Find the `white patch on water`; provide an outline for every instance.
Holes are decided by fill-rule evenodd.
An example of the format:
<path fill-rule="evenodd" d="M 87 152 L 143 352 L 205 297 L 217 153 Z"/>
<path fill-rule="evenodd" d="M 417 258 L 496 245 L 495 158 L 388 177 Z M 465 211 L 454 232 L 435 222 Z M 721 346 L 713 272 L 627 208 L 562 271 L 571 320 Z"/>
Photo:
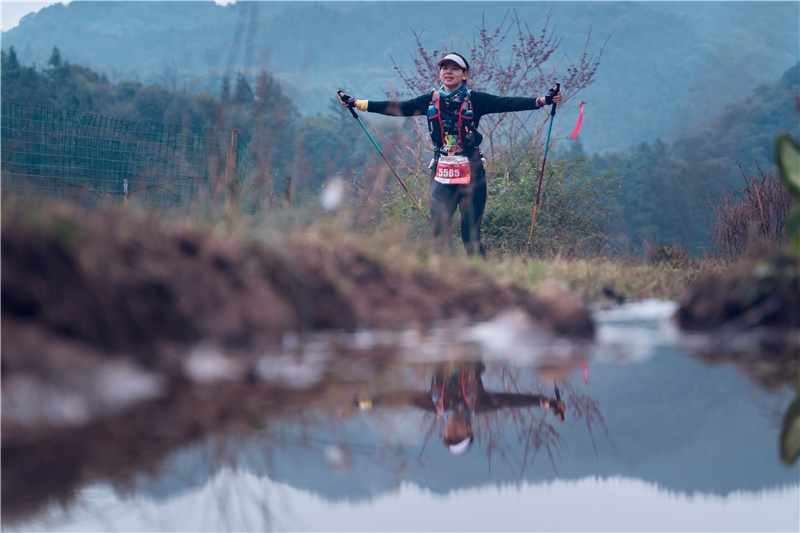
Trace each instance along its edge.
<path fill-rule="evenodd" d="M 679 329 L 672 319 L 678 307 L 677 302 L 656 300 L 643 300 L 622 305 L 612 309 L 595 312 L 593 316 L 597 327 L 595 348 L 593 352 L 593 358 L 602 361 L 642 361 L 652 356 L 654 350 L 660 346 L 676 343 L 680 336 Z"/>
<path fill-rule="evenodd" d="M 557 337 L 543 328 L 521 309 L 513 309 L 502 313 L 491 320 L 477 324 L 465 330 L 464 337 L 479 343 L 484 349 L 486 357 L 523 363 L 552 363 L 574 359 L 576 350 L 584 343 L 574 340 Z"/>
<path fill-rule="evenodd" d="M 183 362 L 183 371 L 187 378 L 197 383 L 212 383 L 218 381 L 230 381 L 242 379 L 246 370 L 241 361 L 225 356 L 219 348 L 208 344 L 201 344 L 189 353 Z"/>
<path fill-rule="evenodd" d="M 352 334 L 340 333 L 322 333 L 303 338 L 298 337 L 289 342 L 284 341 L 282 353 L 301 352 L 306 357 L 311 353 L 316 352 L 336 361 L 337 370 L 346 360 L 334 355 L 337 350 L 347 352 L 366 352 L 379 348 L 387 348 L 393 351 L 404 361 L 415 363 L 432 363 L 457 360 L 508 360 L 527 365 L 557 367 L 573 364 L 586 357 L 591 342 L 583 339 L 572 339 L 556 336 L 541 326 L 526 311 L 519 309 L 510 309 L 485 322 L 471 324 L 461 320 L 439 323 L 437 327 L 425 330 L 411 329 L 401 331 L 379 330 L 362 330 Z M 274 355 L 269 357 L 273 360 L 259 364 L 265 369 L 258 374 L 265 379 L 272 380 L 278 379 L 275 368 L 278 364 Z M 295 360 L 290 357 L 280 360 L 295 366 Z M 358 369 L 373 374 L 373 368 Z M 285 350 L 287 343 L 293 350 Z"/>
<path fill-rule="evenodd" d="M 645 300 L 594 312 L 593 317 L 597 328 L 595 340 L 573 339 L 554 335 L 522 309 L 510 309 L 485 322 L 470 324 L 460 321 L 443 322 L 428 330 L 410 329 L 401 331 L 379 330 L 364 330 L 353 333 L 321 333 L 309 335 L 286 334 L 278 351 L 262 355 L 256 365 L 256 375 L 260 380 L 292 388 L 311 387 L 321 382 L 326 373 L 336 373 L 342 380 L 367 379 L 378 371 L 363 354 L 379 348 L 389 349 L 405 361 L 415 363 L 432 363 L 457 360 L 507 361 L 558 373 L 568 372 L 590 359 L 615 363 L 643 361 L 651 356 L 657 348 L 666 344 L 676 345 L 681 336 L 672 318 L 678 306 L 674 301 Z M 360 357 L 341 357 L 342 353 L 351 356 L 359 352 Z"/>
<path fill-rule="evenodd" d="M 46 381 L 34 376 L 22 374 L 14 376 L 4 380 L 2 391 L 2 416 L 4 422 L 10 422 L 30 426 L 42 425 L 71 426 L 87 423 L 90 418 L 89 406 L 87 400 L 76 393 L 55 388 Z"/>
<path fill-rule="evenodd" d="M 63 377 L 63 379 L 47 379 L 23 373 L 15 375 L 4 380 L 2 392 L 2 414 L 4 421 L 17 423 L 26 426 L 46 425 L 57 426 L 75 426 L 85 424 L 95 419 L 115 414 L 137 403 L 157 398 L 165 391 L 164 379 L 123 360 L 105 363 L 95 372 Z"/>
<path fill-rule="evenodd" d="M 660 323 L 671 319 L 679 307 L 677 303 L 673 301 L 666 301 L 662 300 L 648 299 L 624 304 L 614 308 L 594 313 L 594 318 L 601 323 L 639 323 L 643 322 Z"/>
<path fill-rule="evenodd" d="M 114 362 L 103 366 L 94 378 L 96 397 L 108 412 L 115 412 L 126 408 L 134 404 L 159 397 L 164 391 L 164 381 L 162 377 L 146 371 L 126 362 Z"/>
<path fill-rule="evenodd" d="M 313 351 L 306 351 L 299 357 L 293 354 L 266 354 L 259 358 L 256 364 L 256 374 L 259 379 L 269 383 L 273 383 L 284 387 L 298 389 L 306 389 L 321 383 L 327 370 L 330 358 L 328 354 L 323 351 Z"/>

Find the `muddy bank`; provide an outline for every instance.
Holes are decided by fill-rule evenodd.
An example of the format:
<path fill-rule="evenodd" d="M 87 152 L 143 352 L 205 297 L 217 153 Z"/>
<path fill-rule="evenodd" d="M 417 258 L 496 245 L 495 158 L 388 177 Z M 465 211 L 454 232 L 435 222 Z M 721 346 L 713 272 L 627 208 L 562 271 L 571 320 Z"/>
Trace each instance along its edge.
<path fill-rule="evenodd" d="M 757 257 L 743 258 L 726 271 L 706 276 L 688 288 L 680 301 L 675 317 L 676 324 L 686 332 L 709 334 L 711 342 L 698 347 L 689 347 L 695 355 L 710 362 L 735 364 L 762 386 L 773 388 L 788 384 L 800 391 L 800 258 L 790 250 L 779 250 Z"/>
<path fill-rule="evenodd" d="M 226 239 L 191 227 L 165 224 L 162 220 L 129 213 L 85 211 L 67 204 L 54 204 L 24 216 L 5 215 L 2 227 L 2 270 L 3 370 L 14 371 L 27 347 L 17 329 L 35 328 L 40 338 L 84 343 L 88 349 L 109 354 L 125 353 L 148 368 L 169 368 L 174 347 L 210 338 L 228 349 L 253 350 L 280 341 L 285 333 L 327 330 L 426 328 L 437 321 L 459 319 L 476 321 L 488 319 L 504 308 L 520 307 L 559 336 L 592 337 L 594 327 L 583 303 L 565 293 L 546 291 L 536 294 L 513 285 L 503 285 L 464 266 L 449 265 L 447 278 L 422 270 L 403 274 L 393 271 L 349 245 L 333 251 L 313 235 L 297 236 L 269 246 Z"/>
<path fill-rule="evenodd" d="M 122 411 L 137 401 L 160 398 L 193 371 L 186 364 L 199 342 L 210 349 L 210 361 L 220 354 L 237 362 L 231 373 L 241 382 L 254 381 L 254 359 L 298 334 L 320 331 L 395 330 L 425 330 L 446 322 L 467 324 L 489 320 L 508 308 L 522 311 L 535 326 L 556 336 L 591 340 L 595 328 L 585 302 L 552 285 L 533 291 L 497 280 L 458 261 L 444 261 L 434 268 L 395 269 L 351 245 L 332 246 L 315 233 L 299 233 L 267 243 L 224 237 L 194 226 L 124 211 L 88 211 L 70 204 L 50 203 L 27 208 L 6 205 L 2 215 L 2 314 L 3 444 L 37 433 L 36 426 L 54 426 L 53 417 L 82 422 Z M 796 255 L 778 252 L 774 257 L 746 261 L 724 273 L 703 278 L 685 292 L 675 322 L 686 331 L 721 332 L 726 339 L 733 333 L 766 327 L 778 333 L 760 340 L 785 344 L 800 327 L 800 267 Z M 44 402 L 26 399 L 58 386 L 64 398 L 78 390 L 113 399 L 111 403 L 84 400 L 82 404 L 50 412 Z M 134 384 L 126 394 L 108 395 L 116 379 Z M 28 410 L 10 409 L 7 402 L 13 394 L 19 404 L 38 405 Z M 761 358 L 764 351 L 747 348 L 745 356 Z M 724 346 L 725 357 L 738 357 L 731 346 Z M 775 353 L 775 344 L 762 347 Z"/>
<path fill-rule="evenodd" d="M 245 359 L 283 342 L 286 336 L 318 331 L 395 330 L 424 330 L 444 321 L 471 323 L 486 320 L 507 309 L 519 309 L 552 335 L 591 339 L 595 328 L 585 304 L 565 291 L 550 287 L 533 293 L 511 284 L 502 284 L 457 262 L 445 263 L 446 276 L 422 269 L 399 273 L 350 245 L 333 250 L 313 234 L 297 234 L 269 244 L 227 239 L 196 228 L 130 212 L 88 211 L 69 204 L 52 203 L 26 212 L 5 208 L 2 229 L 2 377 L 8 391 L 29 390 L 30 385 L 16 386 L 19 377 L 79 390 L 100 390 L 120 373 L 135 380 L 140 398 L 158 397 L 171 378 L 185 375 L 188 349 L 201 341 L 231 357 Z M 5 416 L 3 422 L 4 442 L 18 429 L 15 417 Z M 100 413 L 80 413 L 87 420 Z M 245 364 L 239 378 L 248 378 Z"/>
<path fill-rule="evenodd" d="M 788 250 L 775 251 L 760 257 L 743 259 L 724 272 L 706 276 L 689 288 L 680 300 L 680 309 L 676 315 L 677 325 L 688 331 L 705 331 L 723 329 L 740 331 L 756 327 L 797 330 L 800 326 L 800 260 L 796 254 Z"/>
<path fill-rule="evenodd" d="M 130 479 L 136 469 L 153 469 L 169 451 L 216 433 L 228 433 L 262 424 L 272 416 L 286 415 L 286 408 L 330 401 L 330 394 L 345 394 L 345 404 L 362 384 L 379 376 L 396 356 L 390 349 L 372 349 L 358 354 L 348 351 L 351 365 L 298 358 L 290 374 L 264 365 L 274 346 L 284 345 L 297 335 L 318 331 L 425 330 L 448 321 L 471 323 L 488 320 L 507 308 L 522 310 L 536 326 L 556 336 L 591 339 L 595 328 L 585 304 L 561 289 L 547 288 L 533 293 L 513 284 L 502 284 L 466 266 L 446 263 L 447 276 L 424 270 L 397 272 L 350 245 L 334 250 L 314 234 L 300 234 L 268 244 L 229 239 L 201 229 L 135 213 L 84 210 L 73 205 L 54 203 L 24 211 L 12 205 L 3 209 L 2 238 L 2 447 L 4 520 L 28 515 L 52 498 L 68 499 L 77 487 L 111 476 L 118 480 Z"/>

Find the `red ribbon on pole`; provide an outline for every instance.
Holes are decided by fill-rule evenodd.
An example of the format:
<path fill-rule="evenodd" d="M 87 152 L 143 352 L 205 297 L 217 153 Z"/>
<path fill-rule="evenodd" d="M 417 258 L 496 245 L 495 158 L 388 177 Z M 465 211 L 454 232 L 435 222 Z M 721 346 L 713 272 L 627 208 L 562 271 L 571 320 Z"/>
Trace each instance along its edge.
<path fill-rule="evenodd" d="M 571 136 L 573 139 L 577 137 L 583 121 L 584 107 L 584 102 L 581 102 L 579 106 L 579 116 L 575 127 L 573 131 Z"/>

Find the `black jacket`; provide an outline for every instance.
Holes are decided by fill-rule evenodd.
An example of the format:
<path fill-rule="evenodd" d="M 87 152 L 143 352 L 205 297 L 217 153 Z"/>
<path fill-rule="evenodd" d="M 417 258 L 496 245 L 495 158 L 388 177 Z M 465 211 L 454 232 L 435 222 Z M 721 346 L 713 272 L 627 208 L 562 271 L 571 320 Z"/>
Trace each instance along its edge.
<path fill-rule="evenodd" d="M 474 115 L 473 124 L 477 130 L 481 116 L 490 114 L 531 110 L 539 109 L 535 98 L 527 97 L 517 97 L 497 96 L 489 93 L 477 91 L 469 91 Z M 406 117 L 421 116 L 427 116 L 427 111 L 431 101 L 431 93 L 427 93 L 410 100 L 400 101 L 368 101 L 367 111 L 390 116 Z M 443 123 L 451 122 L 456 117 L 461 105 L 460 99 L 456 100 L 442 97 L 440 105 Z"/>

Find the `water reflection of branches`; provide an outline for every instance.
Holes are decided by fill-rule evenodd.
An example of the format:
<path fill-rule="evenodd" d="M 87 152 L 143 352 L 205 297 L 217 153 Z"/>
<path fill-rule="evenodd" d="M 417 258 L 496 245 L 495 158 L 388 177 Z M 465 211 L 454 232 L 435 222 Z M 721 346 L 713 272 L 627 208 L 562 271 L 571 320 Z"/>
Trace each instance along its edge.
<path fill-rule="evenodd" d="M 547 418 L 545 413 L 534 413 L 532 406 L 518 411 L 505 411 L 497 412 L 496 416 L 478 417 L 478 427 L 482 445 L 485 445 L 485 455 L 491 472 L 493 456 L 497 456 L 521 482 L 527 467 L 533 464 L 539 452 L 544 449 L 553 469 L 557 471 L 556 458 L 561 459 L 561 451 L 565 446 L 565 442 L 558 430 Z M 517 443 L 523 445 L 523 452 L 521 457 L 516 457 L 513 448 L 504 437 L 503 433 L 510 421 L 516 431 Z"/>
<path fill-rule="evenodd" d="M 526 468 L 534 463 L 539 452 L 544 450 L 553 469 L 557 470 L 556 462 L 561 459 L 561 452 L 567 444 L 545 412 L 534 411 L 533 407 L 526 407 L 515 410 L 496 411 L 496 416 L 488 417 L 480 421 L 482 435 L 487 439 L 487 448 L 486 455 L 491 468 L 492 453 L 496 453 L 508 466 L 512 474 L 516 474 L 519 480 L 523 479 Z M 522 394 L 526 391 L 536 390 L 542 392 L 542 387 L 531 368 L 526 369 L 502 363 L 496 370 L 501 390 Z M 517 438 L 517 443 L 522 445 L 522 457 L 516 458 L 503 440 L 502 431 L 509 422 L 513 425 Z"/>
<path fill-rule="evenodd" d="M 512 472 L 518 473 L 521 480 L 527 467 L 533 464 L 538 454 L 544 451 L 554 471 L 558 471 L 557 464 L 561 459 L 561 453 L 568 446 L 557 428 L 545 414 L 530 407 L 512 411 L 499 411 L 497 415 L 481 421 L 481 432 L 487 439 L 487 459 L 491 462 L 492 452 L 496 453 L 509 464 Z M 596 457 L 597 451 L 594 431 L 595 427 L 600 427 L 606 436 L 610 438 L 598 401 L 579 391 L 567 382 L 562 382 L 560 388 L 567 396 L 565 403 L 567 407 L 566 418 L 571 419 L 570 427 L 581 424 L 586 426 Z M 508 389 L 521 392 L 526 388 L 525 384 L 536 380 L 534 369 L 519 369 L 504 365 L 499 369 L 500 381 Z M 523 453 L 516 465 L 511 463 L 512 459 L 503 443 L 502 428 L 510 423 L 513 424 L 519 444 L 523 444 Z M 530 376 L 521 376 L 520 371 L 530 372 Z"/>
<path fill-rule="evenodd" d="M 585 425 L 591 441 L 595 456 L 597 456 L 597 449 L 593 427 L 601 427 L 606 437 L 610 438 L 604 418 L 599 407 L 599 402 L 585 394 L 579 392 L 569 385 L 567 387 L 570 393 L 570 400 L 571 412 L 576 423 L 581 423 Z"/>

